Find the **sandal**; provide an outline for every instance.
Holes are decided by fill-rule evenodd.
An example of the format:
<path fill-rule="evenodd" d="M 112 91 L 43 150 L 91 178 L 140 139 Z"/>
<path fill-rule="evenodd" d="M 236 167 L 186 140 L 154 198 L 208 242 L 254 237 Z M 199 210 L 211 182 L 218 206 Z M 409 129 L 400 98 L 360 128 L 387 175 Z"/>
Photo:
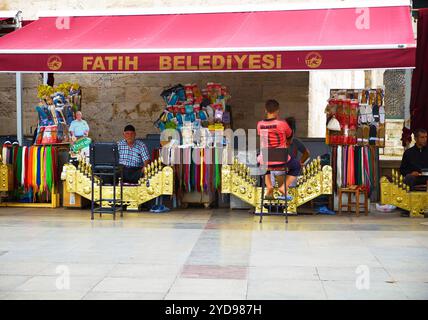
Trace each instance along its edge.
<path fill-rule="evenodd" d="M 265 194 L 264 199 L 267 200 L 275 200 L 275 198 L 273 194 Z"/>

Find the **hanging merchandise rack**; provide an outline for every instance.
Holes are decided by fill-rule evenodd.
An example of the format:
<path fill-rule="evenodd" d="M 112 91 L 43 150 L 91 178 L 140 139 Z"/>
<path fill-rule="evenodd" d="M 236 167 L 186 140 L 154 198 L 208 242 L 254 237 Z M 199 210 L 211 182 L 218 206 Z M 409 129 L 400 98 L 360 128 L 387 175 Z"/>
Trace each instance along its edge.
<path fill-rule="evenodd" d="M 19 146 L 16 144 L 4 143 L 2 150 L 2 162 L 0 166 L 0 175 L 1 187 L 0 191 L 7 192 L 7 196 L 6 201 L 0 202 L 0 206 L 7 207 L 34 207 L 55 208 L 60 206 L 60 196 L 58 192 L 58 185 L 59 181 L 58 170 L 58 156 L 57 148 L 53 146 Z"/>

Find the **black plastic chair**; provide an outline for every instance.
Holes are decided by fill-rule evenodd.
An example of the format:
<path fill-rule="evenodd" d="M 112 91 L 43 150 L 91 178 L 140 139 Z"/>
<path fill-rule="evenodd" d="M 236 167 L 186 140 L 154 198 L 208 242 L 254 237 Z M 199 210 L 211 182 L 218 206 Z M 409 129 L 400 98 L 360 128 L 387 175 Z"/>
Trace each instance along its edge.
<path fill-rule="evenodd" d="M 285 214 L 285 221 L 288 225 L 288 203 L 286 195 L 284 200 L 270 200 L 265 199 L 265 176 L 261 175 L 262 196 L 261 197 L 261 207 L 260 218 L 259 223 L 262 223 L 263 217 L 263 208 L 268 209 L 268 215 L 280 215 Z M 288 171 L 287 164 L 289 153 L 288 148 L 269 148 L 265 149 L 261 149 L 261 153 L 265 162 L 283 162 L 285 166 L 275 167 L 269 167 L 269 165 L 266 165 L 266 169 L 269 171 L 279 171 L 283 172 L 283 179 L 284 183 L 286 182 L 287 172 Z M 285 200 L 284 204 L 280 203 Z M 273 207 L 275 210 L 274 212 L 272 209 Z M 269 201 L 267 205 L 266 201 Z"/>
<path fill-rule="evenodd" d="M 91 184 L 91 220 L 94 220 L 94 213 L 99 213 L 101 218 L 103 212 L 113 214 L 113 220 L 116 216 L 116 212 L 120 210 L 120 216 L 123 217 L 123 169 L 119 162 L 119 156 L 117 143 L 113 142 L 109 143 L 93 143 L 90 147 L 90 163 L 92 167 Z M 113 199 L 103 198 L 102 195 L 102 188 L 106 179 L 111 180 L 113 187 Z M 94 197 L 95 176 L 99 178 L 99 189 L 100 195 L 99 200 L 95 200 Z M 116 199 L 116 185 L 118 176 L 119 177 L 120 193 L 120 199 Z M 103 207 L 103 202 L 112 202 L 112 206 Z M 98 208 L 94 208 L 96 204 L 100 204 Z"/>

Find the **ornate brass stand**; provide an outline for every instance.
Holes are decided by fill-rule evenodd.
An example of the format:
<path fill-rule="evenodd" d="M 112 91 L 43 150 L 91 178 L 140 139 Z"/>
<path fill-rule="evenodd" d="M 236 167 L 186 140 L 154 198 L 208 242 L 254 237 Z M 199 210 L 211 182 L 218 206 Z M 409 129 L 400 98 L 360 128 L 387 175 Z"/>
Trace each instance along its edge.
<path fill-rule="evenodd" d="M 144 168 L 144 176 L 139 181 L 138 185 L 123 185 L 123 195 L 124 205 L 127 205 L 127 210 L 138 210 L 139 205 L 162 195 L 173 195 L 173 169 L 169 166 L 162 166 L 161 159 L 157 159 Z M 61 179 L 65 181 L 66 186 L 65 191 L 70 193 L 74 192 L 87 199 L 91 199 L 91 166 L 87 159 L 80 159 L 77 169 L 73 164 L 65 164 L 62 171 Z M 102 193 L 104 198 L 113 198 L 113 186 L 103 186 Z M 95 180 L 96 184 L 94 192 L 95 199 L 99 199 L 99 182 Z M 116 188 L 116 197 L 120 198 L 120 188 Z M 102 205 L 107 206 L 107 202 Z"/>
<path fill-rule="evenodd" d="M 57 186 L 54 186 L 53 191 L 50 198 L 50 202 L 33 203 L 13 202 L 0 202 L 0 207 L 16 207 L 37 208 L 55 208 L 59 207 L 60 203 L 60 196 L 57 190 Z M 9 164 L 0 164 L 0 192 L 8 192 L 13 191 L 13 183 L 14 177 L 13 170 L 13 166 Z"/>
<path fill-rule="evenodd" d="M 288 202 L 288 213 L 297 213 L 297 207 L 323 194 L 332 194 L 332 169 L 329 165 L 322 166 L 319 157 L 303 168 L 303 172 L 302 176 L 298 177 L 296 188 L 290 188 L 289 193 L 294 199 Z M 235 159 L 232 165 L 222 165 L 222 193 L 230 193 L 256 208 L 256 212 L 261 212 L 261 197 L 262 188 L 257 186 L 257 181 L 254 177 L 250 176 L 250 168 L 244 164 L 240 163 Z M 267 212 L 267 208 L 263 208 L 263 212 Z M 276 188 L 275 193 L 278 194 L 279 192 Z M 279 203 L 283 203 L 286 201 L 281 201 Z"/>
<path fill-rule="evenodd" d="M 381 204 L 389 204 L 403 209 L 409 211 L 411 217 L 424 217 L 424 211 L 428 209 L 428 191 L 425 192 L 421 191 L 410 191 L 409 186 L 403 183 L 403 176 L 399 174 L 399 172 L 393 169 L 392 174 L 392 182 L 390 182 L 386 176 L 382 177 L 380 181 L 381 187 Z"/>
<path fill-rule="evenodd" d="M 12 165 L 0 163 L 0 191 L 12 191 L 13 189 L 13 169 Z"/>

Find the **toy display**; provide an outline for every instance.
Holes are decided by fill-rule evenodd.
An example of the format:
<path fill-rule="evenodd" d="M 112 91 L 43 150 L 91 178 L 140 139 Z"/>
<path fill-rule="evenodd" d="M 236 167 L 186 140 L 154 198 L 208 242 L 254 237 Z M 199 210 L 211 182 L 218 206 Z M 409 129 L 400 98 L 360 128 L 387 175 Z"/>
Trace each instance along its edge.
<path fill-rule="evenodd" d="M 68 127 L 75 118 L 75 112 L 80 111 L 81 99 L 81 90 L 79 85 L 66 82 L 54 87 L 47 85 L 40 85 L 38 89 L 38 95 L 40 102 L 35 108 L 38 114 L 38 126 L 36 140 L 36 144 L 40 145 L 61 143 L 69 141 Z"/>
<path fill-rule="evenodd" d="M 385 120 L 384 97 L 383 89 L 365 89 L 363 90 L 331 90 L 329 99 L 325 111 L 327 115 L 327 126 L 326 143 L 330 145 L 354 145 L 365 146 L 370 145 L 378 147 L 385 147 Z"/>
<path fill-rule="evenodd" d="M 220 160 L 221 149 L 227 142 L 223 134 L 224 129 L 231 128 L 232 122 L 230 108 L 227 103 L 231 96 L 226 87 L 218 83 L 210 82 L 202 90 L 195 84 L 177 85 L 163 91 L 161 95 L 167 105 L 155 123 L 156 127 L 161 131 L 168 129 L 177 129 L 180 133 L 180 141 L 170 141 L 169 145 L 163 147 L 167 152 L 168 156 L 163 159 L 170 163 L 169 158 L 174 159 L 178 156 L 184 163 L 174 163 L 174 181 L 176 194 L 180 203 L 185 206 L 190 203 L 201 203 L 208 207 L 215 198 L 215 193 L 220 191 L 221 183 L 221 169 Z"/>
<path fill-rule="evenodd" d="M 161 95 L 167 105 L 154 124 L 160 131 L 167 129 L 178 129 L 181 133 L 181 139 L 180 144 L 186 146 L 201 146 L 212 142 L 212 138 L 207 136 L 208 131 L 212 134 L 216 131 L 221 131 L 231 126 L 231 121 L 230 108 L 226 103 L 230 99 L 230 95 L 226 87 L 218 83 L 209 82 L 204 89 L 200 90 L 196 84 L 176 85 L 163 91 Z"/>

